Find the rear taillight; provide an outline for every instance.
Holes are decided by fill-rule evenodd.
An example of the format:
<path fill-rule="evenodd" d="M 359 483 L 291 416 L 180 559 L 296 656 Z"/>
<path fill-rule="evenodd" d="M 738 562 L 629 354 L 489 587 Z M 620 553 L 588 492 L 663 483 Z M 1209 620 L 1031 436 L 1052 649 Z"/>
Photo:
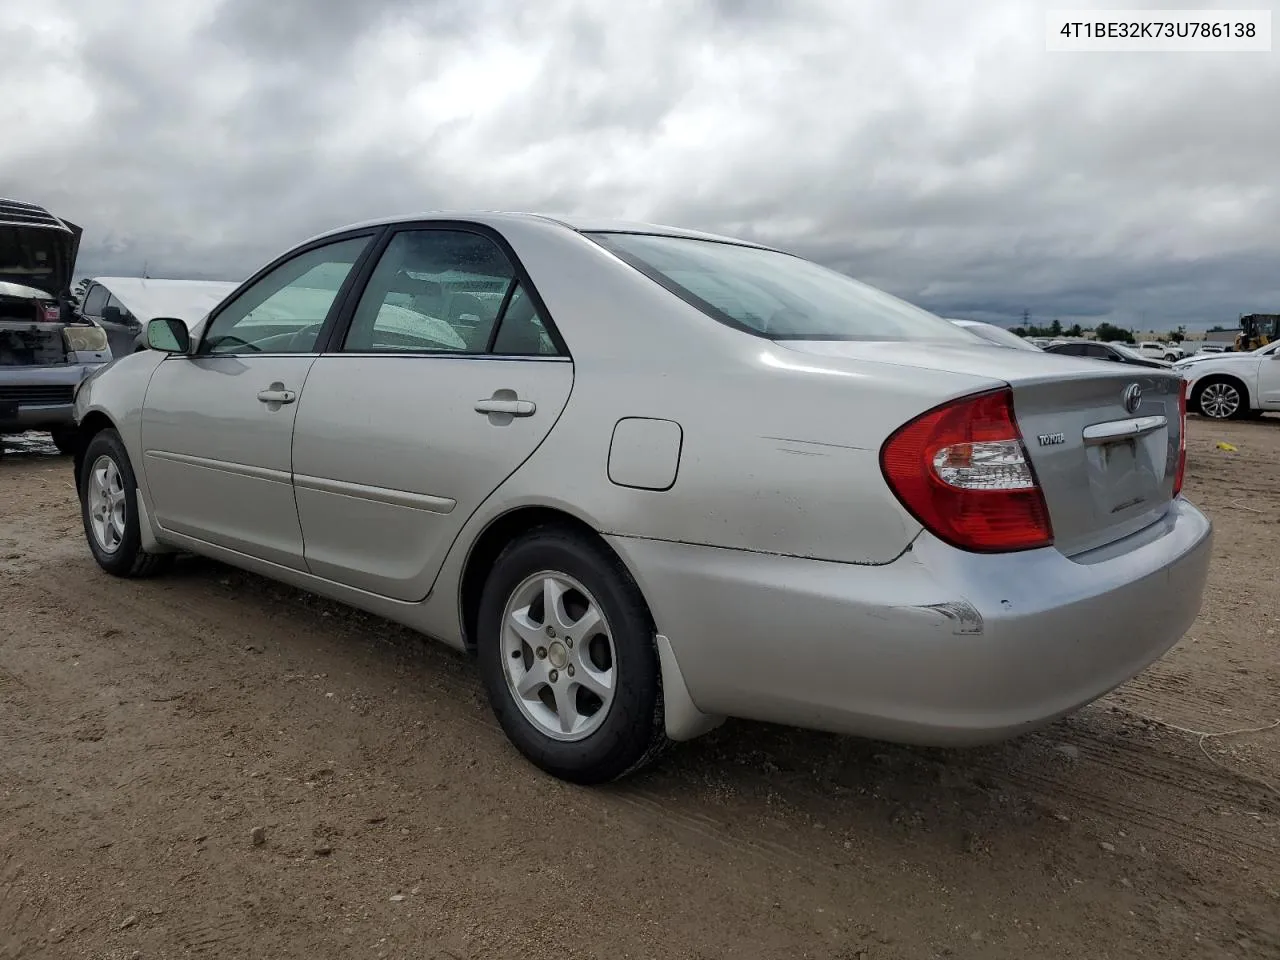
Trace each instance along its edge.
<path fill-rule="evenodd" d="M 1011 390 L 1007 388 L 960 399 L 929 410 L 897 430 L 883 445 L 880 457 L 882 471 L 891 489 L 910 513 L 931 533 L 956 547 L 975 552 L 1000 552 L 1032 549 L 1052 545 L 1053 535 L 1046 504 L 1014 418 Z"/>
<path fill-rule="evenodd" d="M 1186 462 L 1186 441 L 1187 419 L 1188 396 L 1190 385 L 1189 381 L 1184 381 L 1181 386 L 1179 397 L 1179 450 L 1172 494 L 1175 498 L 1180 495 L 1183 485 Z"/>

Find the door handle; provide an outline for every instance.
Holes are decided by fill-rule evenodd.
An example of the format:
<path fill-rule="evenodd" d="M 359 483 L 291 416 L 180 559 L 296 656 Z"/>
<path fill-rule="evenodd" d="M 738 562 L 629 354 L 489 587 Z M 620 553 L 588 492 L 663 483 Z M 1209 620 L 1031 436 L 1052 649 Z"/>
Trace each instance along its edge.
<path fill-rule="evenodd" d="M 516 417 L 527 417 L 533 415 L 536 410 L 535 402 L 522 400 L 495 399 L 491 398 L 477 401 L 474 407 L 476 412 L 486 414 L 506 414 Z"/>
<path fill-rule="evenodd" d="M 263 403 L 290 404 L 294 402 L 297 396 L 295 392 L 285 389 L 273 388 L 260 391 L 257 395 L 257 399 Z"/>

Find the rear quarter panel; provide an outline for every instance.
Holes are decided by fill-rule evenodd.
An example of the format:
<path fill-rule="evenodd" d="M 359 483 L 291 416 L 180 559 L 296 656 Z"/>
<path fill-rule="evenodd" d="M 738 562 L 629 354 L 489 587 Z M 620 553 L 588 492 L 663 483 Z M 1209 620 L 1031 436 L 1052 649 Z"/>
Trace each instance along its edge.
<path fill-rule="evenodd" d="M 501 493 L 523 499 L 554 495 L 585 511 L 598 529 L 605 533 L 860 564 L 888 564 L 905 550 L 920 529 L 884 483 L 879 464 L 879 448 L 889 433 L 907 419 L 938 402 L 938 389 L 957 396 L 975 388 L 968 378 L 943 374 L 926 388 L 896 379 L 882 370 L 857 373 L 829 370 L 827 375 L 784 369 L 760 359 L 737 367 L 711 368 L 694 377 L 663 376 L 617 364 L 579 364 L 573 397 L 551 436 Z M 616 422 L 629 416 L 675 421 L 682 426 L 682 441 L 674 485 L 664 491 L 636 489 L 611 482 L 607 472 L 610 444 Z M 773 351 L 761 346 L 761 357 L 774 358 Z"/>

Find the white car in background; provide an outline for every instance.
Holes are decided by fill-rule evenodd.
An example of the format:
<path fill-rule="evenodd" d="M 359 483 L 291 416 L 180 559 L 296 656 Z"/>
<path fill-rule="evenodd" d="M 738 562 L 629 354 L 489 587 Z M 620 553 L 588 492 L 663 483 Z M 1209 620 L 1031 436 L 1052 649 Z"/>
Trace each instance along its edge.
<path fill-rule="evenodd" d="M 1173 369 L 1181 374 L 1188 383 L 1189 410 L 1217 420 L 1242 418 L 1268 411 L 1280 411 L 1280 341 L 1250 352 L 1202 353 L 1175 363 Z"/>
<path fill-rule="evenodd" d="M 1134 349 L 1145 358 L 1163 360 L 1174 362 L 1182 358 L 1185 354 L 1177 345 L 1156 341 L 1140 342 Z"/>

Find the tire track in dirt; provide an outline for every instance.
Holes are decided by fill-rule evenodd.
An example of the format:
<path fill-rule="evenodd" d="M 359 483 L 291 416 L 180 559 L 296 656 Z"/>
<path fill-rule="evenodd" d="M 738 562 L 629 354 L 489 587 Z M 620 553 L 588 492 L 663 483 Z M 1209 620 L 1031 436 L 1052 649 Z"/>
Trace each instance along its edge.
<path fill-rule="evenodd" d="M 466 662 L 460 662 L 443 678 L 434 667 L 456 656 L 443 648 L 412 651 L 404 644 L 417 636 L 376 619 L 372 625 L 355 622 L 337 605 L 222 566 L 199 562 L 200 574 L 185 573 L 177 583 L 119 581 L 97 573 L 86 561 L 44 564 L 40 591 L 54 604 L 74 586 L 95 624 L 106 624 L 106 612 L 123 604 L 135 631 L 165 638 L 165 646 L 178 649 L 207 642 L 229 623 L 251 620 L 272 623 L 275 645 L 313 641 L 351 649 L 390 648 L 396 661 L 418 661 L 414 686 L 453 699 L 480 700 L 481 686 Z M 1168 792 L 1226 807 L 1268 810 L 1267 795 L 1246 781 L 1223 782 L 1222 773 L 1207 762 L 1172 757 L 1146 738 L 1140 746 L 1093 731 L 1087 712 L 1071 722 L 1071 731 L 1077 734 L 1082 763 L 1107 769 L 1107 777 L 1081 777 L 1079 768 L 1036 762 L 1050 745 L 1053 734 L 1036 734 L 993 761 L 960 753 L 947 755 L 938 768 L 978 774 L 1055 806 L 1068 799 L 1090 813 L 1161 834 L 1178 833 L 1203 848 L 1241 859 L 1280 856 L 1280 844 L 1274 835 L 1260 836 L 1226 818 L 1192 819 L 1169 813 Z M 732 821 L 721 820 L 704 811 L 691 813 L 673 806 L 663 794 L 641 790 L 610 793 L 610 802 L 658 830 L 678 824 L 692 842 L 745 853 L 778 869 L 818 871 L 833 877 L 838 870 L 813 859 L 811 849 L 745 836 Z M 434 711 L 436 719 L 482 731 L 491 750 L 505 750 L 505 739 L 487 712 L 479 717 L 466 710 Z M 795 782 L 788 784 L 788 794 L 838 820 L 838 807 L 827 792 Z M 224 594 L 217 586 L 229 573 L 243 589 L 238 595 Z M 234 656 L 231 640 L 223 640 L 227 654 Z M 283 608 L 288 617 L 274 616 Z"/>
<path fill-rule="evenodd" d="M 237 597 L 224 596 L 212 585 L 218 581 L 194 579 L 183 582 L 183 591 L 165 588 L 162 581 L 123 582 L 97 573 L 84 562 L 47 564 L 34 587 L 52 603 L 61 602 L 70 587 L 76 586 L 81 618 L 94 627 L 106 624 L 105 612 L 114 608 L 133 626 L 129 633 L 164 637 L 168 647 L 207 642 L 230 615 L 238 619 L 266 612 L 246 609 L 246 601 L 274 603 L 263 594 L 275 588 L 270 582 L 246 574 L 248 589 Z M 817 869 L 832 877 L 837 871 L 813 861 L 807 852 L 764 840 L 744 838 L 728 824 L 705 814 L 688 813 L 672 806 L 668 797 L 641 791 L 608 791 L 607 802 L 654 830 L 670 831 L 675 824 L 696 844 L 746 854 L 769 865 L 789 871 Z M 310 640 L 347 645 L 355 652 L 357 644 L 392 645 L 392 656 L 402 660 L 445 660 L 456 656 L 447 650 L 427 648 L 425 657 L 386 641 L 378 628 L 342 622 L 343 617 L 321 615 L 296 600 L 285 604 L 297 619 L 290 630 L 275 634 L 275 643 Z M 480 699 L 484 693 L 478 678 L 464 663 L 465 677 L 440 677 L 429 667 L 414 673 L 415 689 L 426 689 L 451 699 Z M 481 734 L 493 752 L 508 752 L 508 746 L 499 726 L 486 712 L 480 719 L 464 710 L 436 711 L 438 718 Z M 189 584 L 195 587 L 196 597 L 180 596 Z M 52 701 L 62 710 L 79 701 Z M 138 663 L 150 663 L 156 658 L 139 653 Z M 217 578 L 223 569 L 211 566 L 210 573 Z M 225 653 L 234 657 L 232 644 L 225 643 Z M 401 633 L 401 628 L 387 624 L 389 631 Z"/>

